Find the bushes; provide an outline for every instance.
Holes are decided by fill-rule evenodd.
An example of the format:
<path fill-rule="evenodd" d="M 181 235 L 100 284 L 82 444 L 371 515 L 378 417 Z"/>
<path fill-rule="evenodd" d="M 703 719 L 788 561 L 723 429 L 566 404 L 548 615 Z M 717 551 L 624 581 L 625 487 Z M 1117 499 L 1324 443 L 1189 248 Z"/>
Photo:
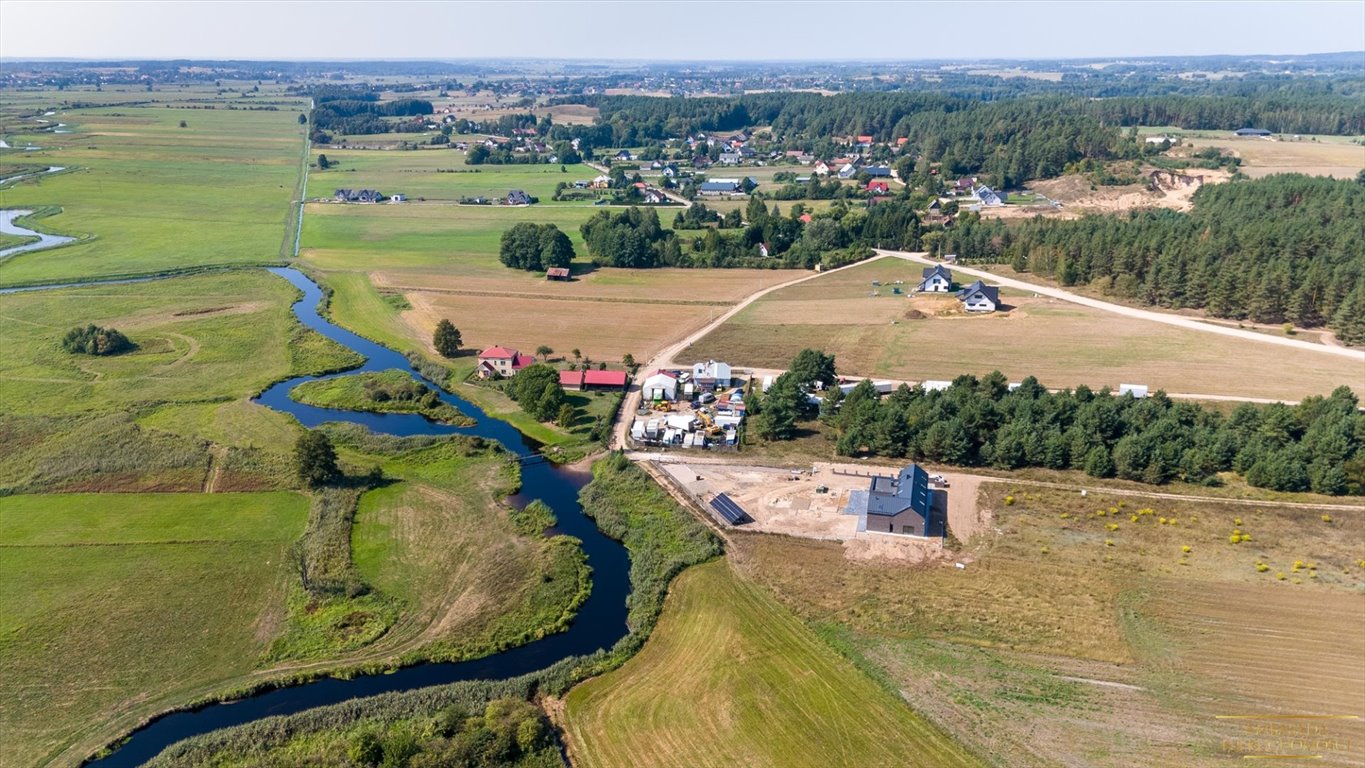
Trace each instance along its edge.
<path fill-rule="evenodd" d="M 118 354 L 133 349 L 134 345 L 125 335 L 113 328 L 104 328 L 91 324 L 84 327 L 74 327 L 61 340 L 61 347 L 69 353 L 100 356 Z"/>
<path fill-rule="evenodd" d="M 531 271 L 543 271 L 553 267 L 568 267 L 575 256 L 573 245 L 569 238 L 554 224 L 539 224 L 524 222 L 513 225 L 503 233 L 500 244 L 499 259 L 506 266 Z"/>
<path fill-rule="evenodd" d="M 522 407 L 524 411 L 540 421 L 550 421 L 558 416 L 560 408 L 564 403 L 564 391 L 559 382 L 559 376 L 556 370 L 545 364 L 534 364 L 523 369 L 512 378 L 507 387 L 507 394 Z"/>
<path fill-rule="evenodd" d="M 647 635 L 659 615 L 668 583 L 685 566 L 705 561 L 722 553 L 719 541 L 641 470 L 619 453 L 614 453 L 593 465 L 593 481 L 580 492 L 580 501 L 586 514 L 593 518 L 603 533 L 624 543 L 631 555 L 631 582 L 633 587 L 628 603 L 628 621 L 634 633 Z"/>

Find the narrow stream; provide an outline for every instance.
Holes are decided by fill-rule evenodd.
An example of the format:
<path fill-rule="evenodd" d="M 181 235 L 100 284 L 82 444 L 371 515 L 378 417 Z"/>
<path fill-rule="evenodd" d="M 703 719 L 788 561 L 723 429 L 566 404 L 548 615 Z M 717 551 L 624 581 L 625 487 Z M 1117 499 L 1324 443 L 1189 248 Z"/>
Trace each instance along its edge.
<path fill-rule="evenodd" d="M 270 690 L 244 699 L 162 716 L 132 734 L 127 742 L 106 758 L 88 763 L 103 768 L 140 765 L 181 739 L 271 716 L 289 714 L 354 698 L 467 680 L 509 678 L 542 669 L 566 658 L 608 648 L 627 634 L 626 601 L 629 591 L 629 558 L 623 546 L 600 533 L 592 520 L 583 515 L 576 495 L 589 478 L 537 458 L 523 462 L 521 493 L 509 500 L 518 507 L 538 498 L 554 509 L 559 521 L 556 532 L 580 538 L 593 574 L 593 590 L 567 631 L 491 656 L 461 663 L 423 663 L 388 674 L 362 676 L 347 680 L 328 678 L 301 685 Z M 335 326 L 317 312 L 322 292 L 318 285 L 294 268 L 269 269 L 305 293 L 292 309 L 302 324 L 367 357 L 362 367 L 328 377 L 302 376 L 273 385 L 255 401 L 293 415 L 308 428 L 330 421 L 356 423 L 380 433 L 402 436 L 458 434 L 482 437 L 497 442 L 517 456 L 535 455 L 541 447 L 506 422 L 489 417 L 475 405 L 435 387 L 442 400 L 477 420 L 475 426 L 463 428 L 432 423 L 414 414 L 379 414 L 328 409 L 297 403 L 287 395 L 297 385 L 311 380 L 398 368 L 431 385 L 401 354 Z"/>

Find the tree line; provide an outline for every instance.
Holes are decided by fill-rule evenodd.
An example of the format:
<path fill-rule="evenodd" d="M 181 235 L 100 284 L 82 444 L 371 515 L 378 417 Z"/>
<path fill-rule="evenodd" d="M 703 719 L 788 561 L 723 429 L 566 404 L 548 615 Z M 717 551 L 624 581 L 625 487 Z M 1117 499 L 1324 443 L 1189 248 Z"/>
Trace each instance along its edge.
<path fill-rule="evenodd" d="M 1063 285 L 1089 285 L 1124 299 L 1170 308 L 1203 308 L 1212 316 L 1276 324 L 1287 322 L 1303 327 L 1330 326 L 1347 343 L 1365 344 L 1365 203 L 1365 183 L 1287 174 L 1201 187 L 1194 195 L 1192 211 L 1144 210 L 1123 216 L 1093 215 L 1070 221 L 1040 218 L 1010 225 L 967 215 L 941 237 L 943 252 L 955 252 L 962 261 L 1011 264 L 1015 269 L 1054 278 Z"/>
<path fill-rule="evenodd" d="M 721 216 L 699 204 L 675 214 L 673 232 L 661 226 L 656 209 L 631 208 L 622 212 L 600 211 L 579 227 L 591 258 L 597 265 L 636 268 L 665 267 L 776 268 L 833 268 L 870 257 L 872 248 L 919 249 L 923 232 L 921 221 L 910 200 L 902 198 L 888 200 L 862 212 L 840 203 L 802 223 L 805 208 L 797 202 L 785 216 L 775 203 L 770 209 L 762 198 L 751 197 L 742 216 L 733 210 Z"/>
<path fill-rule="evenodd" d="M 315 141 L 326 142 L 322 140 L 329 132 L 344 135 L 351 135 L 389 132 L 390 124 L 382 117 L 409 116 L 421 116 L 433 114 L 434 108 L 430 101 L 410 98 L 381 102 L 377 93 L 370 91 L 331 86 L 320 88 L 313 93 L 314 105 L 309 117 Z"/>
<path fill-rule="evenodd" d="M 809 392 L 816 379 L 828 382 L 834 359 L 806 350 L 766 393 L 748 396 L 752 434 L 766 440 L 789 440 L 798 434 L 800 421 L 818 419 L 830 430 L 839 456 L 889 456 L 959 466 L 987 466 L 1003 469 L 1034 467 L 1081 470 L 1094 477 L 1115 477 L 1158 485 L 1173 481 L 1218 485 L 1218 472 L 1237 472 L 1251 485 L 1282 491 L 1309 491 L 1333 495 L 1365 495 L 1365 417 L 1353 392 L 1343 385 L 1327 397 L 1309 397 L 1296 406 L 1242 404 L 1226 416 L 1195 403 L 1173 401 L 1160 392 L 1142 400 L 1082 386 L 1053 394 L 1030 376 L 1013 389 L 998 371 L 983 377 L 959 376 L 947 389 L 930 391 L 904 385 L 884 396 L 867 380 L 847 392 L 829 386 L 818 400 Z"/>
<path fill-rule="evenodd" d="M 878 143 L 906 137 L 913 151 L 929 163 L 941 163 L 945 174 L 987 174 L 996 186 L 1010 187 L 1031 179 L 1060 175 L 1069 164 L 1085 160 L 1106 161 L 1137 158 L 1144 148 L 1122 135 L 1121 126 L 1172 124 L 1186 129 L 1231 130 L 1252 125 L 1276 132 L 1354 134 L 1365 132 L 1365 102 L 1359 98 L 1360 84 L 1349 81 L 1262 83 L 1259 87 L 1215 98 L 1172 93 L 1100 98 L 1052 95 L 988 99 L 924 91 L 822 95 L 810 93 L 763 93 L 728 98 L 682 99 L 636 96 L 603 97 L 589 100 L 601 110 L 600 124 L 611 128 L 615 145 L 636 145 L 704 132 L 729 132 L 755 125 L 770 125 L 775 144 L 789 148 L 809 148 L 832 137 L 870 135 Z M 1122 87 L 1108 93 L 1126 93 Z"/>

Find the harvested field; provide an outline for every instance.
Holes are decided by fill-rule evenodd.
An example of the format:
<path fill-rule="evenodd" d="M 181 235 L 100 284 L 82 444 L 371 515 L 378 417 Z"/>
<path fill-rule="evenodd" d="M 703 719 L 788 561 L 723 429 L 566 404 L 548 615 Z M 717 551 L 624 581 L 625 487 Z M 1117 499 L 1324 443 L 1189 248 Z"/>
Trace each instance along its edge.
<path fill-rule="evenodd" d="M 1299 754 L 1293 742 L 1306 734 L 1319 746 L 1307 752 L 1324 754 L 1324 765 L 1365 765 L 1365 673 L 1365 636 L 1358 630 L 1365 622 L 1365 599 L 1359 594 L 1335 593 L 1317 594 L 1309 601 L 1290 590 L 1258 588 L 1244 585 L 1197 585 L 1175 582 L 1155 588 L 1141 608 L 1168 641 L 1167 658 L 1157 658 L 1156 664 L 1190 670 L 1192 677 L 1182 690 L 1198 715 L 1217 723 L 1226 757 L 1270 753 Z M 1311 722 L 1280 717 L 1305 715 L 1323 717 Z"/>
<path fill-rule="evenodd" d="M 671 588 L 661 619 L 644 649 L 620 669 L 584 683 L 570 692 L 565 702 L 566 737 L 576 766 L 817 766 L 840 765 L 897 766 L 913 765 L 967 766 L 980 764 L 950 739 L 856 669 L 760 589 L 740 578 L 721 560 L 684 571 Z"/>
<path fill-rule="evenodd" d="M 1245 754 L 1256 733 L 1246 721 L 1217 719 L 1222 715 L 1365 715 L 1365 641 L 1358 629 L 1365 621 L 1365 572 L 1361 565 L 1364 520 L 1323 520 L 1319 511 L 1267 505 L 1259 508 L 1186 500 L 1148 500 L 1030 488 L 985 484 L 983 501 L 999 534 L 976 539 L 956 556 L 967 568 L 849 563 L 836 544 L 772 536 L 738 534 L 731 552 L 738 568 L 815 626 L 838 625 L 849 633 L 849 643 L 889 675 L 919 710 L 998 766 L 1072 766 L 1222 765 Z M 1360 720 L 1328 721 L 1323 733 L 1341 744 L 1361 744 Z M 1360 754 L 1327 747 L 1323 764 L 1361 765 Z M 1229 543 L 1233 529 L 1246 533 L 1250 540 Z"/>
<path fill-rule="evenodd" d="M 769 294 L 735 316 L 690 348 L 689 357 L 727 359 L 734 364 L 764 368 L 782 368 L 805 346 L 837 351 L 840 373 L 904 380 L 949 379 L 963 373 L 985 374 L 997 368 L 1015 381 L 1032 374 L 1048 387 L 1101 386 L 1140 382 L 1169 392 L 1230 395 L 1296 400 L 1360 381 L 1356 363 L 1334 356 L 1279 348 L 1247 340 L 1209 337 L 1206 333 L 1126 317 L 1057 300 L 1001 292 L 1009 311 L 977 316 L 951 314 L 913 319 L 912 308 L 923 314 L 925 304 L 946 300 L 893 295 L 888 284 L 901 279 L 906 292 L 920 279 L 920 265 L 881 260 Z"/>
<path fill-rule="evenodd" d="M 594 360 L 615 362 L 628 353 L 644 361 L 674 339 L 701 326 L 723 311 L 723 307 L 712 305 L 673 305 L 645 300 L 635 303 L 595 301 L 567 301 L 509 296 L 484 296 L 430 293 L 408 293 L 413 309 L 403 313 L 403 318 L 420 338 L 429 339 L 439 319 L 448 318 L 460 329 L 470 349 L 497 344 L 530 351 L 547 344 L 563 355 L 575 347 Z"/>
<path fill-rule="evenodd" d="M 1254 179 L 1277 173 L 1298 173 L 1352 179 L 1365 165 L 1365 146 L 1351 143 L 1351 137 L 1316 137 L 1306 136 L 1297 142 L 1288 137 L 1281 139 L 1244 138 L 1206 133 L 1185 133 L 1180 137 L 1195 150 L 1207 147 L 1215 147 L 1230 151 L 1242 159 L 1241 171 Z"/>

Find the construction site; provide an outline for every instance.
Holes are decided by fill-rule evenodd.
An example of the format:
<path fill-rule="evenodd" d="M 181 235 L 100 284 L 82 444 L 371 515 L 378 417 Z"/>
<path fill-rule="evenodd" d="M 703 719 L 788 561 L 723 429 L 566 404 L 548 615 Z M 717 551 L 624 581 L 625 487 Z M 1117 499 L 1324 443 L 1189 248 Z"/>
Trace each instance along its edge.
<path fill-rule="evenodd" d="M 950 475 L 932 475 L 930 483 L 936 498 L 936 520 L 932 535 L 909 535 L 875 530 L 856 510 L 858 497 L 866 495 L 875 478 L 891 479 L 898 471 L 890 467 L 821 463 L 800 469 L 726 463 L 699 456 L 694 459 L 666 457 L 650 454 L 635 457 L 649 460 L 653 473 L 694 506 L 712 516 L 717 523 L 740 530 L 842 542 L 849 559 L 887 558 L 921 562 L 942 556 L 944 534 L 950 529 L 954 536 L 965 538 L 985 529 L 988 523 L 976 507 L 976 483 Z"/>

